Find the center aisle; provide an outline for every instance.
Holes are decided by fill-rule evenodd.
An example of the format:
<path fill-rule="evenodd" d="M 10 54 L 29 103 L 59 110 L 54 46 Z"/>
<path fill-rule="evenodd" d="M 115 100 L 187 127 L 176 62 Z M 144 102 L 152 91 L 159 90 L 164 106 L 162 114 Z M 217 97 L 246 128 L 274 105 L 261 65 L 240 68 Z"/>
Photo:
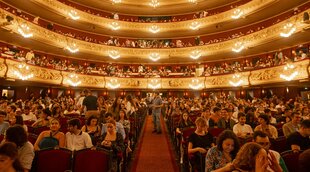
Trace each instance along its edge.
<path fill-rule="evenodd" d="M 147 116 L 146 123 L 142 135 L 140 145 L 138 148 L 136 158 L 133 163 L 132 172 L 173 172 L 173 171 L 177 172 L 178 168 L 175 159 L 171 145 L 169 141 L 167 130 L 165 125 L 163 119 L 161 119 L 162 130 L 162 134 L 152 133 L 153 127 L 152 120 L 152 116 Z"/>

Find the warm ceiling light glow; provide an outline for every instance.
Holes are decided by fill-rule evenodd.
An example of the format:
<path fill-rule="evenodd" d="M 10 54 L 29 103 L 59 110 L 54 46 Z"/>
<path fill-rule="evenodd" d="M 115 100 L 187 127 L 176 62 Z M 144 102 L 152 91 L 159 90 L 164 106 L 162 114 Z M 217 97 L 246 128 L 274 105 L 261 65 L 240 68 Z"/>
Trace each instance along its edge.
<path fill-rule="evenodd" d="M 26 24 L 21 24 L 18 28 L 18 32 L 25 38 L 29 38 L 33 36 L 33 33 L 30 32 L 30 29 L 28 25 Z"/>
<path fill-rule="evenodd" d="M 25 64 L 27 63 L 22 63 L 18 65 L 18 69 L 14 71 L 14 75 L 16 75 L 19 79 L 23 80 L 27 80 L 33 77 L 34 75 L 34 74 L 30 72 L 30 69 L 28 65 Z"/>
<path fill-rule="evenodd" d="M 284 67 L 284 72 L 288 74 L 289 75 L 284 74 L 280 74 L 280 78 L 285 79 L 283 80 L 289 81 L 293 80 L 298 74 L 298 71 L 294 71 L 293 73 L 289 74 L 288 73 L 296 67 L 292 64 L 287 63 Z"/>
<path fill-rule="evenodd" d="M 243 11 L 241 9 L 237 9 L 233 11 L 233 16 L 232 14 L 231 18 L 236 19 L 240 18 L 243 14 Z"/>
<path fill-rule="evenodd" d="M 197 50 L 195 50 L 190 53 L 190 57 L 193 59 L 197 59 L 201 57 L 202 54 L 201 51 Z"/>
<path fill-rule="evenodd" d="M 150 0 L 152 1 L 148 4 L 152 7 L 155 8 L 158 6 L 159 6 L 160 2 L 159 4 L 158 0 Z"/>
<path fill-rule="evenodd" d="M 233 81 L 230 80 L 229 82 L 230 84 L 231 85 L 235 87 L 236 87 L 240 86 L 243 82 L 243 80 L 241 78 L 240 74 L 235 74 L 232 76 L 232 79 Z"/>
<path fill-rule="evenodd" d="M 107 83 L 107 87 L 112 88 L 110 89 L 115 89 L 120 87 L 120 84 L 117 79 L 111 79 L 110 82 Z"/>
<path fill-rule="evenodd" d="M 203 83 L 200 83 L 198 79 L 192 79 L 191 84 L 190 82 L 189 87 L 196 90 L 204 88 L 203 87 Z"/>
<path fill-rule="evenodd" d="M 240 52 L 245 48 L 242 42 L 237 42 L 236 44 L 235 42 L 233 49 L 232 47 L 232 51 L 239 53 Z"/>
<path fill-rule="evenodd" d="M 69 45 L 65 48 L 68 50 L 72 53 L 75 53 L 79 51 L 79 49 L 75 43 L 73 44 L 71 45 L 73 46 L 69 46 Z"/>
<path fill-rule="evenodd" d="M 160 30 L 160 28 L 156 25 L 152 25 L 149 29 L 150 32 L 154 33 L 158 33 Z"/>
<path fill-rule="evenodd" d="M 108 53 L 109 57 L 114 58 L 112 59 L 116 59 L 120 58 L 120 53 L 116 50 L 109 50 Z"/>
<path fill-rule="evenodd" d="M 122 0 L 112 0 L 112 2 L 117 4 L 122 2 Z"/>
<path fill-rule="evenodd" d="M 157 89 L 161 87 L 161 85 L 158 79 L 151 79 L 149 83 L 148 82 L 148 87 L 149 87 L 153 89 Z"/>
<path fill-rule="evenodd" d="M 68 80 L 67 78 L 67 82 L 70 83 L 68 84 L 75 87 L 81 84 L 81 82 L 76 74 L 72 73 L 74 74 L 70 74 Z"/>
<path fill-rule="evenodd" d="M 280 36 L 283 37 L 289 37 L 290 36 L 296 31 L 296 27 L 293 27 L 295 26 L 291 23 L 287 23 L 283 28 L 283 32 L 280 33 Z"/>
<path fill-rule="evenodd" d="M 80 17 L 76 11 L 74 10 L 69 10 L 71 11 L 67 14 L 72 18 L 70 19 L 76 20 L 80 19 Z"/>
<path fill-rule="evenodd" d="M 160 59 L 160 54 L 158 53 L 151 53 L 149 56 L 149 57 L 152 61 L 156 61 Z"/>
<path fill-rule="evenodd" d="M 193 3 L 197 3 L 197 0 L 188 0 L 188 2 Z"/>
<path fill-rule="evenodd" d="M 190 28 L 190 29 L 195 30 L 199 29 L 199 28 L 201 25 L 199 22 L 195 21 L 191 23 Z"/>
<path fill-rule="evenodd" d="M 116 22 L 112 22 L 112 23 L 108 25 L 110 26 L 112 30 L 116 30 L 120 29 L 120 25 Z"/>

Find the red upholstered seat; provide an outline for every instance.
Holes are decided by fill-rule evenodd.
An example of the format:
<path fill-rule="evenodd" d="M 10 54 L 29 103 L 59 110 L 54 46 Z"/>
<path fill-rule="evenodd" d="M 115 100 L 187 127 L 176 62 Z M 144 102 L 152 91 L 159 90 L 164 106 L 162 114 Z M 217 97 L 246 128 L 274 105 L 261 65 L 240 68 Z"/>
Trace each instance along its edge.
<path fill-rule="evenodd" d="M 73 171 L 76 172 L 108 172 L 111 159 L 111 152 L 106 150 L 101 149 L 99 150 L 83 149 L 85 150 L 76 151 L 74 154 L 73 167 Z"/>
<path fill-rule="evenodd" d="M 288 151 L 282 152 L 281 155 L 283 159 L 284 160 L 288 170 L 289 171 L 291 172 L 298 171 L 299 167 L 299 154 L 302 152 L 297 152 L 297 153 L 290 150 Z"/>
<path fill-rule="evenodd" d="M 271 141 L 271 149 L 276 151 L 280 153 L 285 151 L 288 150 L 287 144 L 286 141 L 287 140 L 285 136 L 280 136 L 282 137 L 278 137 L 277 139 Z"/>
<path fill-rule="evenodd" d="M 209 128 L 208 131 L 213 137 L 218 137 L 221 133 L 221 132 L 225 130 L 222 128 Z"/>
<path fill-rule="evenodd" d="M 35 163 L 33 167 L 35 170 L 33 171 L 44 172 L 63 172 L 67 170 L 71 170 L 71 161 L 72 153 L 70 150 L 64 149 L 49 149 L 45 150 L 41 150 L 36 152 L 36 158 Z"/>

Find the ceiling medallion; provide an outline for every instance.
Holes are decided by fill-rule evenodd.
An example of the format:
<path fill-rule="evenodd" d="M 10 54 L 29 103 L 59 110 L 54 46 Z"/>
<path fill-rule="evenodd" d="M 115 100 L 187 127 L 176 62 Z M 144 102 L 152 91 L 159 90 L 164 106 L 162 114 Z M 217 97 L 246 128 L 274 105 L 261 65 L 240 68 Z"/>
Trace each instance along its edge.
<path fill-rule="evenodd" d="M 149 29 L 150 32 L 154 33 L 154 34 L 159 32 L 160 30 L 160 28 L 156 25 L 152 25 Z"/>
<path fill-rule="evenodd" d="M 161 87 L 161 82 L 160 84 L 159 79 L 151 79 L 148 84 L 148 88 L 149 87 L 153 89 L 157 89 Z"/>
<path fill-rule="evenodd" d="M 70 51 L 71 53 L 75 53 L 79 51 L 79 50 L 78 46 L 74 43 L 71 45 L 67 45 L 66 49 Z"/>
<path fill-rule="evenodd" d="M 152 61 L 156 61 L 160 59 L 160 54 L 158 53 L 151 53 L 149 56 L 149 57 Z"/>
<path fill-rule="evenodd" d="M 111 88 L 112 89 L 116 89 L 120 87 L 120 84 L 117 79 L 114 78 L 112 79 L 107 83 L 107 87 Z"/>
<path fill-rule="evenodd" d="M 120 53 L 116 50 L 109 50 L 108 53 L 109 57 L 114 58 L 112 59 L 116 59 L 120 58 Z"/>
<path fill-rule="evenodd" d="M 75 10 L 69 10 L 71 11 L 67 14 L 69 15 L 71 19 L 76 20 L 80 19 L 80 17 Z"/>
<path fill-rule="evenodd" d="M 242 42 L 237 42 L 236 44 L 235 42 L 233 49 L 232 47 L 232 51 L 237 52 L 238 53 L 242 51 L 245 47 Z"/>
<path fill-rule="evenodd" d="M 200 83 L 198 79 L 196 78 L 194 79 L 192 79 L 190 84 L 189 85 L 190 88 L 196 90 L 204 88 L 203 87 L 203 83 Z"/>
<path fill-rule="evenodd" d="M 283 37 L 289 37 L 296 31 L 296 27 L 291 23 L 286 23 L 288 24 L 285 24 L 283 28 L 283 32 L 280 33 L 280 36 Z"/>
<path fill-rule="evenodd" d="M 233 11 L 233 16 L 232 14 L 231 18 L 236 19 L 240 18 L 243 14 L 244 14 L 242 10 L 238 8 L 239 9 L 237 9 Z"/>
<path fill-rule="evenodd" d="M 25 38 L 29 38 L 33 36 L 33 33 L 30 32 L 30 30 L 29 26 L 25 23 L 23 24 L 22 24 L 19 26 L 17 31 Z"/>
<path fill-rule="evenodd" d="M 240 74 L 236 73 L 232 76 L 232 79 L 233 81 L 230 80 L 229 83 L 231 85 L 235 87 L 236 87 L 240 86 L 243 82 L 243 80 L 241 78 Z"/>
<path fill-rule="evenodd" d="M 70 85 L 75 87 L 81 84 L 81 82 L 78 77 L 75 73 L 71 73 L 73 74 L 69 74 L 67 81 L 69 84 Z"/>
<path fill-rule="evenodd" d="M 160 3 L 159 4 L 158 0 L 151 0 L 151 3 L 150 1 L 149 5 L 154 8 L 158 7 Z"/>
<path fill-rule="evenodd" d="M 30 72 L 30 69 L 28 65 L 27 66 L 25 62 L 21 62 L 18 66 L 18 69 L 14 70 L 14 75 L 16 75 L 19 79 L 23 80 L 27 80 L 33 77 L 34 75 L 34 74 Z"/>
<path fill-rule="evenodd" d="M 290 81 L 294 79 L 298 74 L 298 71 L 294 71 L 295 66 L 292 64 L 287 63 L 284 67 L 284 69 L 283 74 L 280 74 L 280 78 L 286 80 L 286 81 Z M 294 73 L 291 73 L 292 72 Z"/>
<path fill-rule="evenodd" d="M 195 59 L 196 59 L 200 58 L 202 54 L 200 50 L 195 50 L 190 53 L 190 58 Z"/>
<path fill-rule="evenodd" d="M 120 25 L 116 22 L 112 22 L 112 23 L 108 25 L 110 26 L 112 30 L 116 30 L 120 29 Z"/>
<path fill-rule="evenodd" d="M 198 21 L 195 21 L 191 23 L 190 28 L 190 29 L 194 30 L 198 30 L 199 29 L 201 25 Z"/>

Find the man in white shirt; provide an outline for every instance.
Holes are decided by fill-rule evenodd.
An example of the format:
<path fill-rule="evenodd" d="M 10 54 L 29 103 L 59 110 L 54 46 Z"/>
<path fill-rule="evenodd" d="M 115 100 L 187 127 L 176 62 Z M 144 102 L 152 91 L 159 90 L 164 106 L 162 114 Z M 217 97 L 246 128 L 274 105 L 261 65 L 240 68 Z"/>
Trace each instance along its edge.
<path fill-rule="evenodd" d="M 93 147 L 92 143 L 91 138 L 88 133 L 81 131 L 80 128 L 81 127 L 80 120 L 76 118 L 75 118 L 68 121 L 68 128 L 69 132 L 66 133 L 66 147 L 70 150 L 72 151 L 77 150 L 75 151 Z"/>
<path fill-rule="evenodd" d="M 243 113 L 238 113 L 238 119 L 239 123 L 235 124 L 233 128 L 233 132 L 239 137 L 244 138 L 248 136 L 251 136 L 253 134 L 253 130 L 250 125 L 246 124 L 245 125 L 246 119 L 246 115 Z"/>
<path fill-rule="evenodd" d="M 25 106 L 24 109 L 24 113 L 22 115 L 24 121 L 36 121 L 37 119 L 37 117 L 31 112 L 30 111 L 30 107 L 29 106 Z"/>

